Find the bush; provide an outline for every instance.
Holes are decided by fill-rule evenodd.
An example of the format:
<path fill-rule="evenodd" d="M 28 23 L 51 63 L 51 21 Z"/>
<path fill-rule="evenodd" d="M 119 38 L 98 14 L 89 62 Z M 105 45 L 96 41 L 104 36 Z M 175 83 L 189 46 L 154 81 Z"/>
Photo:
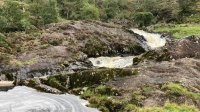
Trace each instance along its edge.
<path fill-rule="evenodd" d="M 31 21 L 33 25 L 39 26 L 51 23 L 58 22 L 59 14 L 57 7 L 57 3 L 56 0 L 33 0 L 30 4 L 29 10 L 31 14 L 32 18 L 31 17 Z"/>
<path fill-rule="evenodd" d="M 6 37 L 2 34 L 0 32 L 0 47 L 4 47 L 7 48 L 8 46 L 6 41 L 5 40 Z"/>
<path fill-rule="evenodd" d="M 88 3 L 86 3 L 83 8 L 82 8 L 80 12 L 81 16 L 81 17 L 79 18 L 88 20 L 93 19 L 99 19 L 99 12 L 98 8 L 94 7 L 96 6 Z"/>
<path fill-rule="evenodd" d="M 178 1 L 180 8 L 180 14 L 183 15 L 188 15 L 189 13 L 189 15 L 193 13 L 194 11 L 195 13 L 194 9 L 195 11 L 197 3 L 196 5 L 196 3 L 200 0 L 178 0 Z"/>
<path fill-rule="evenodd" d="M 7 21 L 6 17 L 2 16 L 0 16 L 0 31 L 3 31 L 7 26 L 8 21 Z"/>
<path fill-rule="evenodd" d="M 144 12 L 150 12 L 159 19 L 157 20 L 159 21 L 166 21 L 164 22 L 177 21 L 179 18 L 180 8 L 178 2 L 177 2 L 174 0 L 142 0 L 144 1 L 139 4 L 135 4 L 140 7 L 139 8 L 138 10 Z M 169 5 L 166 5 L 167 4 Z"/>
<path fill-rule="evenodd" d="M 3 31 L 10 31 L 23 30 L 30 27 L 29 14 L 29 13 L 25 11 L 25 7 L 24 4 L 22 4 L 17 1 L 11 0 L 6 0 L 8 1 L 4 1 L 4 3 L 2 7 L 2 9 L 0 13 L 0 30 Z"/>
<path fill-rule="evenodd" d="M 149 25 L 153 22 L 154 18 L 153 14 L 150 12 L 137 12 L 136 14 L 135 12 L 133 19 L 134 19 L 134 23 L 135 21 L 138 25 L 140 27 L 144 26 L 148 26 Z"/>
<path fill-rule="evenodd" d="M 104 6 L 103 11 L 104 9 L 104 14 L 102 14 L 103 17 L 102 18 L 106 20 L 112 19 L 116 17 L 119 12 L 120 11 L 118 2 L 120 1 L 114 0 L 105 0 L 103 3 L 103 8 Z"/>

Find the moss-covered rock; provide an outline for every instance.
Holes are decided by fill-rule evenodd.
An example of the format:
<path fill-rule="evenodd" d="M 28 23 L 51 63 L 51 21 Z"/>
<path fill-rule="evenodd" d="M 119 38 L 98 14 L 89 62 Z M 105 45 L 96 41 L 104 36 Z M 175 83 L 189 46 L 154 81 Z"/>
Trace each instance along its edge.
<path fill-rule="evenodd" d="M 104 43 L 97 39 L 99 38 L 95 37 L 91 37 L 93 35 L 88 35 L 89 37 L 86 37 L 90 39 L 86 42 L 84 49 L 83 48 L 84 53 L 86 53 L 89 57 L 93 57 L 103 55 L 107 48 L 108 47 L 104 44 L 106 43 Z"/>
<path fill-rule="evenodd" d="M 62 75 L 58 75 L 56 76 L 51 76 L 47 78 L 49 79 L 45 80 L 42 80 L 42 83 L 54 88 L 55 88 L 63 92 L 67 92 L 68 91 L 68 87 L 66 86 L 67 84 L 66 85 L 67 79 L 68 78 L 64 79 L 66 78 Z"/>
<path fill-rule="evenodd" d="M 167 49 L 162 49 L 158 51 L 153 50 L 149 51 L 148 51 L 144 53 L 139 56 L 134 58 L 133 61 L 133 65 L 137 65 L 142 62 L 146 60 L 150 60 L 158 62 L 165 61 L 169 61 L 171 59 L 170 54 Z"/>
<path fill-rule="evenodd" d="M 101 84 L 110 80 L 116 77 L 120 77 L 136 75 L 138 74 L 138 70 L 136 69 L 98 69 L 96 70 L 88 70 L 77 73 L 71 74 L 70 77 L 69 82 L 70 82 L 69 84 L 70 88 L 82 87 L 87 86 L 91 86 L 95 84 Z"/>

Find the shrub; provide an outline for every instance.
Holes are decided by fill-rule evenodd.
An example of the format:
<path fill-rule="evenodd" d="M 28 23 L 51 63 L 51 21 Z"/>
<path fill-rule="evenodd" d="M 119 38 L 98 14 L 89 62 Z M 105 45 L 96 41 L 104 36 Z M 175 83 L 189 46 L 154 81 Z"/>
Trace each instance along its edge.
<path fill-rule="evenodd" d="M 29 10 L 31 14 L 32 18 L 31 19 L 32 24 L 38 26 L 47 24 L 55 22 L 58 22 L 59 13 L 57 8 L 57 4 L 56 0 L 33 0 L 30 4 Z"/>
<path fill-rule="evenodd" d="M 104 14 L 101 14 L 104 16 L 102 18 L 106 20 L 112 19 L 116 17 L 120 10 L 119 7 L 118 1 L 116 0 L 105 0 L 103 3 L 104 10 L 103 8 L 104 12 Z"/>
<path fill-rule="evenodd" d="M 0 31 L 2 31 L 7 27 L 8 19 L 7 21 L 6 17 L 2 16 L 0 16 Z"/>
<path fill-rule="evenodd" d="M 4 47 L 4 44 L 6 44 L 5 37 L 4 35 L 0 33 L 0 47 Z"/>
<path fill-rule="evenodd" d="M 19 2 L 14 0 L 6 0 L 8 1 L 4 1 L 4 3 L 2 7 L 2 9 L 0 13 L 0 30 L 7 31 L 23 30 L 30 27 L 29 14 L 29 13 L 25 11 L 25 6 Z"/>
<path fill-rule="evenodd" d="M 134 17 L 134 22 L 136 22 L 137 23 L 139 27 L 146 26 L 150 25 L 153 21 L 154 19 L 154 17 L 152 13 L 150 12 L 137 12 L 136 14 L 135 12 L 133 19 Z"/>
<path fill-rule="evenodd" d="M 87 2 L 81 10 L 80 13 L 81 17 L 79 18 L 88 20 L 93 19 L 99 19 L 99 12 L 98 8 L 94 7 L 96 6 L 88 3 Z"/>
<path fill-rule="evenodd" d="M 127 106 L 126 104 L 123 110 L 125 112 L 131 112 L 136 111 L 137 107 L 135 105 L 131 104 L 127 104 Z"/>
<path fill-rule="evenodd" d="M 179 16 L 180 8 L 178 2 L 177 2 L 174 0 L 139 0 L 142 1 L 136 4 L 139 9 L 137 10 L 145 12 L 150 12 L 159 19 L 157 20 L 159 21 L 163 21 L 167 22 L 172 21 L 177 21 L 178 18 L 179 20 L 178 14 Z M 166 5 L 167 4 L 169 5 Z"/>
<path fill-rule="evenodd" d="M 180 12 L 182 15 L 189 14 L 189 15 L 194 12 L 195 12 L 194 9 L 195 9 L 197 4 L 196 3 L 200 0 L 178 0 L 178 1 L 180 8 L 181 12 Z"/>

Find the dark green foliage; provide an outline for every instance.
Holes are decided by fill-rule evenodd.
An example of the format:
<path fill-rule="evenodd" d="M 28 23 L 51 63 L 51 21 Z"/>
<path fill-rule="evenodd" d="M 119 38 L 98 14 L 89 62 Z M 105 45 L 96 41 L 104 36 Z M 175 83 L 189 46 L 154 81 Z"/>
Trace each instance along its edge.
<path fill-rule="evenodd" d="M 22 30 L 26 29 L 30 27 L 29 14 L 29 13 L 25 11 L 25 6 L 19 2 L 14 0 L 7 0 L 3 3 L 5 4 L 1 7 L 0 14 L 0 30 L 7 31 L 11 31 Z"/>
<path fill-rule="evenodd" d="M 135 69 L 101 69 L 97 70 L 89 70 L 83 71 L 79 73 L 75 73 L 71 75 L 70 76 L 70 80 L 69 78 L 70 83 L 70 85 L 69 83 L 70 88 L 82 87 L 87 86 L 91 86 L 95 84 L 101 84 L 114 78 L 118 76 L 119 77 L 130 76 L 139 74 L 137 73 L 139 72 Z"/>
<path fill-rule="evenodd" d="M 6 47 L 7 45 L 6 41 L 6 37 L 2 34 L 0 32 L 0 47 Z"/>
<path fill-rule="evenodd" d="M 120 101 L 112 99 L 113 94 L 106 94 L 113 91 L 112 90 L 116 89 L 109 86 L 103 85 L 99 85 L 99 86 L 91 88 L 89 88 L 85 91 L 83 93 L 81 96 L 83 98 L 88 100 L 90 104 L 88 105 L 91 107 L 97 108 L 102 111 L 105 112 L 117 112 L 121 110 L 122 110 L 122 109 L 124 105 L 124 103 Z M 96 91 L 99 90 L 101 91 Z M 108 98 L 109 97 L 111 98 Z"/>
<path fill-rule="evenodd" d="M 61 16 L 67 19 L 76 19 L 74 20 L 80 19 L 80 12 L 83 7 L 84 7 L 84 3 L 87 3 L 87 0 L 56 0 L 58 1 L 58 5 L 60 9 L 60 12 Z"/>
<path fill-rule="evenodd" d="M 148 51 L 144 53 L 139 56 L 134 58 L 133 61 L 133 65 L 137 65 L 141 62 L 145 61 L 146 60 L 156 61 L 159 62 L 163 61 L 167 61 L 171 60 L 172 57 L 171 56 L 168 50 L 166 49 L 165 49 L 161 51 L 153 51 L 155 50 Z"/>
<path fill-rule="evenodd" d="M 50 76 L 49 76 L 47 80 L 41 79 L 40 79 L 42 83 L 55 88 L 61 91 L 62 92 L 67 92 L 68 91 L 67 82 L 68 84 L 67 76 L 65 75 L 60 74 L 62 75 Z"/>
<path fill-rule="evenodd" d="M 144 26 L 148 26 L 149 25 L 153 22 L 154 18 L 153 14 L 150 12 L 138 12 L 134 14 L 134 20 L 138 25 L 140 27 Z"/>
<path fill-rule="evenodd" d="M 110 20 L 116 22 L 124 23 L 124 21 L 127 25 L 130 21 L 131 24 L 134 17 L 135 22 L 140 26 L 145 26 L 150 25 L 153 21 L 155 16 L 157 21 L 171 22 L 172 21 L 179 22 L 184 22 L 197 21 L 190 16 L 194 15 L 198 15 L 198 9 L 197 4 L 198 0 L 167 0 L 169 1 L 163 0 L 136 0 L 132 1 L 128 0 L 22 0 L 5 0 L 0 5 L 0 30 L 5 32 L 24 30 L 34 28 L 33 25 L 38 27 L 46 24 L 58 22 L 60 15 L 66 19 L 75 20 L 86 19 L 110 21 Z"/>
<path fill-rule="evenodd" d="M 198 8 L 196 6 L 196 2 L 197 4 L 198 0 L 178 0 L 178 1 L 180 8 L 180 14 L 183 15 L 188 15 L 189 14 L 190 15 L 194 13 L 195 12 L 194 9 Z"/>
<path fill-rule="evenodd" d="M 116 77 L 122 77 L 136 75 L 138 74 L 138 70 L 136 69 L 98 69 L 96 70 L 87 70 L 71 74 L 64 75 L 64 74 L 52 76 L 48 77 L 48 80 L 42 82 L 44 83 L 51 86 L 56 88 L 60 90 L 63 88 L 70 89 L 81 87 L 83 87 L 92 86 L 97 84 L 101 84 L 112 79 Z M 105 93 L 106 90 L 109 93 L 107 94 L 119 95 L 118 91 L 115 90 L 108 87 L 101 86 L 95 91 L 101 93 Z"/>
<path fill-rule="evenodd" d="M 33 26 L 31 25 L 40 26 L 41 26 L 45 24 L 53 23 L 54 22 L 58 22 L 59 13 L 58 13 L 56 0 L 27 0 L 26 2 L 22 2 L 17 0 L 6 0 L 0 9 L 0 31 L 4 31 L 6 32 L 24 30 L 29 29 Z"/>
<path fill-rule="evenodd" d="M 95 57 L 93 56 L 103 55 L 102 51 L 105 51 L 106 50 L 106 46 L 102 43 L 104 42 L 102 42 L 96 37 L 94 37 L 88 36 L 87 35 L 85 36 L 90 38 L 90 37 L 92 38 L 88 40 L 86 44 L 84 49 L 82 50 L 90 57 Z"/>
<path fill-rule="evenodd" d="M 80 14 L 81 14 L 80 18 L 83 19 L 88 20 L 92 19 L 96 20 L 99 19 L 99 12 L 98 8 L 94 7 L 96 6 L 88 3 L 85 3 L 83 7 L 84 8 L 81 8 Z"/>
<path fill-rule="evenodd" d="M 109 86 L 103 85 L 98 85 L 100 86 L 96 87 L 94 91 L 96 91 L 94 92 L 102 95 L 108 95 L 119 96 L 120 94 L 119 90 L 118 90 L 115 88 Z"/>
<path fill-rule="evenodd" d="M 104 15 L 104 19 L 108 20 L 109 19 L 113 19 L 119 12 L 119 5 L 117 0 L 105 0 L 104 4 L 103 4 L 105 8 L 104 10 L 105 14 Z"/>
<path fill-rule="evenodd" d="M 32 18 L 31 19 L 32 24 L 37 25 L 35 26 L 40 26 L 46 24 L 58 22 L 59 12 L 58 14 L 57 4 L 56 0 L 33 0 L 30 4 L 30 6 L 29 10 L 31 14 Z"/>

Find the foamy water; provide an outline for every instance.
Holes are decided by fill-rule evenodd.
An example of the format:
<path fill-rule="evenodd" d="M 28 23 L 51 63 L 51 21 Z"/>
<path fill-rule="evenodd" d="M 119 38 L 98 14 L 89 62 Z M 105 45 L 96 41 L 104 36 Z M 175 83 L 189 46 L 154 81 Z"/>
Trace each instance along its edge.
<path fill-rule="evenodd" d="M 98 67 L 116 68 L 123 68 L 129 66 L 131 66 L 133 63 L 133 58 L 136 56 L 129 56 L 127 57 L 102 57 L 94 58 L 90 58 L 88 59 L 92 62 L 93 66 Z M 161 47 L 163 47 L 166 43 L 166 39 L 161 37 L 161 35 L 160 34 L 152 33 L 145 32 L 145 31 L 133 28 L 131 29 L 129 29 L 133 32 L 144 37 L 146 41 L 144 42 L 145 46 L 143 47 L 148 46 L 146 49 L 149 50 L 149 48 L 151 49 L 155 49 Z"/>
<path fill-rule="evenodd" d="M 166 42 L 166 39 L 161 37 L 161 35 L 156 33 L 149 33 L 142 30 L 137 29 L 133 28 L 131 29 L 130 30 L 139 35 L 143 36 L 146 40 L 146 42 L 147 46 L 148 46 L 152 49 L 153 49 L 165 46 Z"/>
<path fill-rule="evenodd" d="M 68 94 L 58 95 L 45 93 L 37 92 L 36 90 L 26 87 L 15 87 L 14 89 L 10 90 L 7 92 L 0 92 L 0 112 L 99 112 L 95 109 L 89 108 L 84 105 L 84 104 L 88 103 L 84 100 L 79 99 L 79 97 L 72 95 Z"/>
<path fill-rule="evenodd" d="M 125 68 L 123 67 L 131 66 L 133 62 L 132 61 L 134 57 L 135 56 L 129 56 L 127 57 L 102 57 L 94 58 L 90 58 L 88 59 L 92 62 L 93 66 L 97 67 L 101 67 L 114 68 Z"/>

